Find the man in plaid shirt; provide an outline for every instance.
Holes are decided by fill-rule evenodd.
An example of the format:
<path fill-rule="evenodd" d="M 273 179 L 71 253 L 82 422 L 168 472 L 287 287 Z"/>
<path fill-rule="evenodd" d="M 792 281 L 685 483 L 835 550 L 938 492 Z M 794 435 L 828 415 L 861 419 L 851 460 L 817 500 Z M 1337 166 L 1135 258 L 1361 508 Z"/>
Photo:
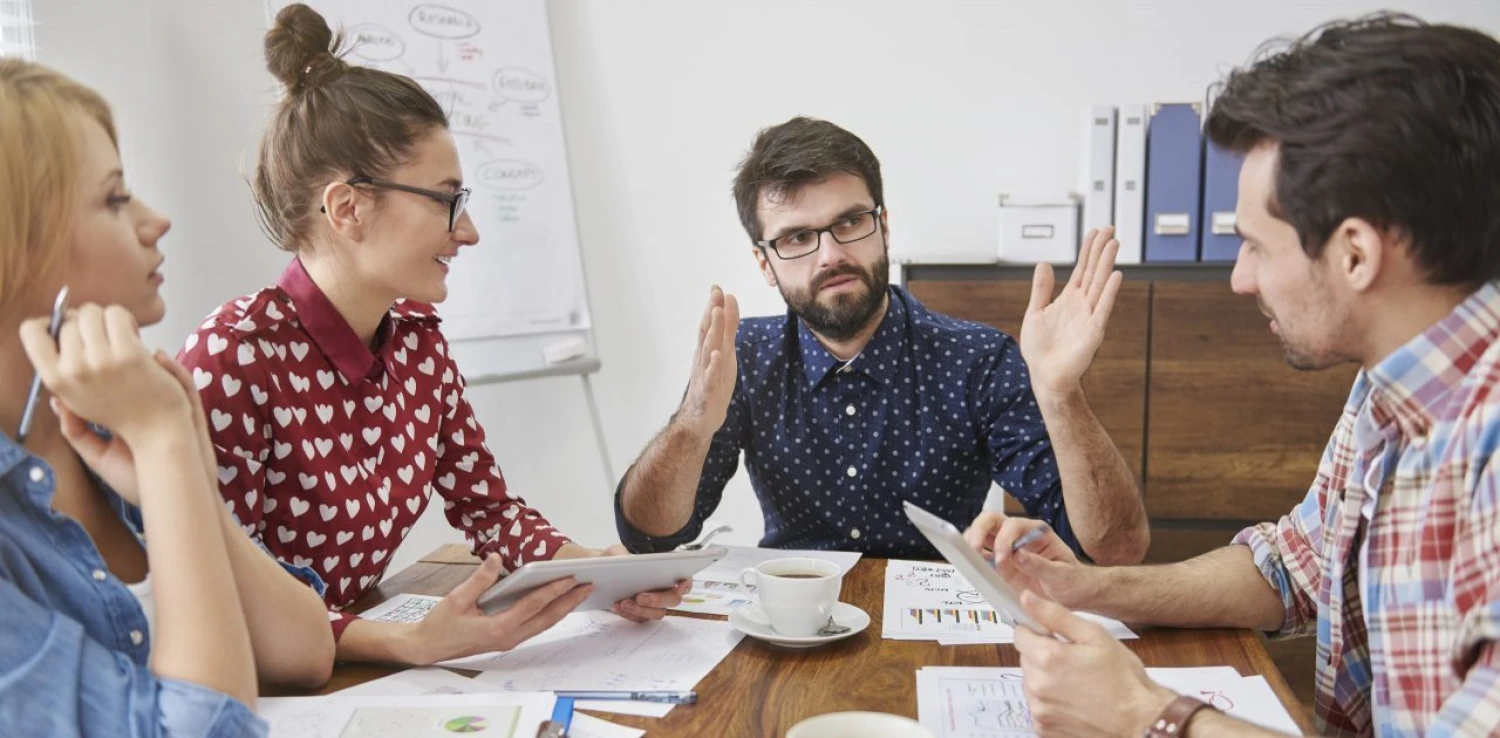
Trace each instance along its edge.
<path fill-rule="evenodd" d="M 1306 499 L 1278 521 L 1246 529 L 1227 547 L 1173 566 L 1107 568 L 1084 566 L 1052 535 L 1011 555 L 1011 544 L 1040 522 L 1009 519 L 994 539 L 970 542 L 998 552 L 997 568 L 1023 595 L 1029 612 L 1068 642 L 1021 631 L 1016 636 L 1034 720 L 1041 735 L 1144 734 L 1166 715 L 1189 735 L 1260 735 L 1267 731 L 1203 708 L 1151 682 L 1136 656 L 1097 627 L 1070 614 L 1066 608 L 1090 610 L 1127 621 L 1186 627 L 1246 627 L 1286 636 L 1317 634 L 1316 718 L 1320 729 L 1334 735 L 1486 735 L 1500 732 L 1500 469 L 1493 465 L 1500 434 L 1500 269 L 1500 42 L 1478 31 L 1385 15 L 1326 26 L 1229 77 L 1207 120 L 1206 132 L 1217 145 L 1245 154 L 1236 216 L 1243 243 L 1230 283 L 1237 293 L 1255 296 L 1294 369 L 1312 370 L 1352 361 L 1362 367 Z"/>

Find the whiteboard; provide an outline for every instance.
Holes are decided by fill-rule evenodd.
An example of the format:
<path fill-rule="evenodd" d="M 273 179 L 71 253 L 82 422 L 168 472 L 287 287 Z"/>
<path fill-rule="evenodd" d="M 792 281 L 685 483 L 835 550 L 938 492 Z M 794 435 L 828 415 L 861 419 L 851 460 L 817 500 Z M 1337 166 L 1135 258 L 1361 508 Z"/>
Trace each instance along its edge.
<path fill-rule="evenodd" d="M 470 382 L 594 370 L 597 366 L 560 111 L 545 0 L 446 0 L 442 4 L 407 0 L 311 0 L 307 3 L 345 34 L 348 62 L 409 76 L 426 88 L 448 113 L 471 195 L 468 211 L 480 235 L 480 242 L 461 251 L 448 277 L 449 298 L 437 308 L 455 356 Z M 549 365 L 543 350 L 571 344 L 570 361 Z M 272 0 L 270 17 L 287 3 Z"/>

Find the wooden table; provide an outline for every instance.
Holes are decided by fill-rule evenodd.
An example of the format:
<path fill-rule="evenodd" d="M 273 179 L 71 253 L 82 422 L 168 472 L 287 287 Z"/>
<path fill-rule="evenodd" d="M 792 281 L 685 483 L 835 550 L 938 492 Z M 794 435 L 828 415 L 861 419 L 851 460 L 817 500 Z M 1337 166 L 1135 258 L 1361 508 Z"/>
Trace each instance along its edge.
<path fill-rule="evenodd" d="M 845 710 L 871 710 L 917 717 L 915 671 L 924 666 L 1017 666 L 1019 654 L 1009 645 L 940 646 L 934 642 L 881 640 L 885 560 L 863 558 L 846 577 L 841 599 L 863 608 L 873 618 L 869 628 L 857 636 L 816 649 L 794 650 L 776 647 L 748 637 L 697 686 L 699 704 L 678 707 L 662 719 L 599 713 L 599 717 L 648 730 L 649 738 L 677 736 L 781 736 L 793 724 L 812 715 Z M 1195 630 L 1136 628 L 1141 639 L 1124 641 L 1150 667 L 1233 666 L 1244 675 L 1264 675 L 1281 701 L 1305 733 L 1312 733 L 1312 722 L 1274 666 L 1256 633 L 1229 629 Z M 359 612 L 399 593 L 444 595 L 469 575 L 476 562 L 460 545 L 437 549 L 411 567 L 387 579 L 350 610 Z M 312 693 L 267 689 L 265 694 L 326 694 L 394 673 L 399 669 L 379 666 L 340 664 L 326 687 Z"/>

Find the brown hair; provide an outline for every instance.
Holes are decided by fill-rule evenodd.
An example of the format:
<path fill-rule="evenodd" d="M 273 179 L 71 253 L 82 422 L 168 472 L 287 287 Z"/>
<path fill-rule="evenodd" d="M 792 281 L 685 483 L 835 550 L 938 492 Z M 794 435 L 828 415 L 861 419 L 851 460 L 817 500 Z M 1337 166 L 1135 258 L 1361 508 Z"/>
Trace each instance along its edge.
<path fill-rule="evenodd" d="M 7 309 L 28 283 L 47 279 L 60 264 L 66 249 L 81 161 L 77 125 L 80 120 L 96 120 L 118 148 L 117 136 L 110 108 L 98 93 L 47 67 L 15 58 L 0 59 L 0 309 Z"/>
<path fill-rule="evenodd" d="M 1341 221 L 1354 216 L 1409 237 L 1414 257 L 1431 283 L 1473 286 L 1500 277 L 1500 41 L 1482 32 L 1457 26 L 1428 24 L 1409 15 L 1378 14 L 1321 26 L 1281 50 L 1263 46 L 1258 62 L 1230 74 L 1207 119 L 1206 134 L 1221 147 L 1243 153 L 1266 141 L 1279 144 L 1279 158 L 1269 210 L 1296 228 L 1304 252 L 1316 260 Z"/>
<path fill-rule="evenodd" d="M 795 196 L 802 187 L 820 181 L 837 172 L 846 172 L 862 178 L 877 205 L 884 205 L 879 161 L 869 147 L 857 136 L 827 121 L 805 117 L 795 117 L 781 124 L 761 130 L 739 167 L 733 185 L 733 191 L 742 225 L 753 243 L 763 238 L 757 208 L 762 192 L 773 202 Z"/>
<path fill-rule="evenodd" d="M 267 69 L 285 86 L 285 96 L 269 123 L 260 148 L 253 189 L 263 230 L 283 250 L 294 251 L 305 245 L 318 194 L 330 182 L 356 176 L 381 177 L 404 162 L 417 142 L 432 129 L 448 127 L 447 115 L 432 96 L 409 77 L 349 64 L 342 60 L 343 34 L 335 34 L 321 15 L 300 2 L 283 8 L 265 37 Z"/>

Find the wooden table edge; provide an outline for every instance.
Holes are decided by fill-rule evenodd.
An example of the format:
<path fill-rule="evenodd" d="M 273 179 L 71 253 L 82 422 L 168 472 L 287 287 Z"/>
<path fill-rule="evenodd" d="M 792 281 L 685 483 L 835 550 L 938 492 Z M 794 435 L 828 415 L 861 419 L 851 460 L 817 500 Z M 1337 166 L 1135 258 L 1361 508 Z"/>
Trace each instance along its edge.
<path fill-rule="evenodd" d="M 1270 656 L 1259 634 L 1253 630 L 1241 629 L 1238 633 L 1241 645 L 1248 659 L 1265 679 L 1279 700 L 1298 725 L 1304 736 L 1316 735 L 1312 717 L 1290 687 Z"/>

